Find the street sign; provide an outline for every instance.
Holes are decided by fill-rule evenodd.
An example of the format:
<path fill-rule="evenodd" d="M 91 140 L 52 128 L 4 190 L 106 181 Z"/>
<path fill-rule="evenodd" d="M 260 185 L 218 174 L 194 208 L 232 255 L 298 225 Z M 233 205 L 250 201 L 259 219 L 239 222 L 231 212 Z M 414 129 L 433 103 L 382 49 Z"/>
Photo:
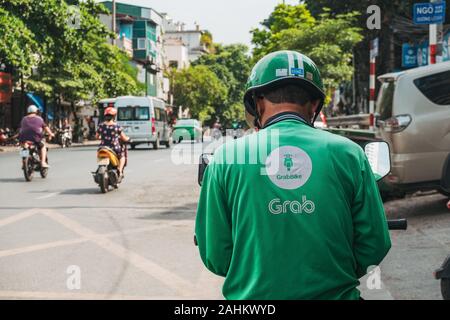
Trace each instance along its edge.
<path fill-rule="evenodd" d="M 450 61 L 450 32 L 449 32 L 444 36 L 443 45 L 443 51 L 442 58 L 443 56 L 443 61 Z"/>
<path fill-rule="evenodd" d="M 413 13 L 413 18 L 414 24 L 441 24 L 445 22 L 446 1 L 441 2 L 425 3 L 418 3 L 414 4 Z"/>
<path fill-rule="evenodd" d="M 405 68 L 410 68 L 417 67 L 418 63 L 418 58 L 417 53 L 418 49 L 416 45 L 412 45 L 408 43 L 404 43 L 402 46 L 402 67 Z"/>
<path fill-rule="evenodd" d="M 371 41 L 370 50 L 370 59 L 373 59 L 377 57 L 379 53 L 379 38 L 375 38 L 375 39 Z"/>
<path fill-rule="evenodd" d="M 423 41 L 425 42 L 421 42 L 418 46 L 417 55 L 417 63 L 419 67 L 422 66 L 428 65 L 428 60 L 429 46 L 429 42 L 427 41 Z"/>

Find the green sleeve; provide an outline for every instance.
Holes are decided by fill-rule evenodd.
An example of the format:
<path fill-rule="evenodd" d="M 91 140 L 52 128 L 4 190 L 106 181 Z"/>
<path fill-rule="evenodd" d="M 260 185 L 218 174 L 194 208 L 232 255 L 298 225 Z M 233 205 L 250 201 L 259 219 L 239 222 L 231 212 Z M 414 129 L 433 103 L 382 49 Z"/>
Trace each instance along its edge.
<path fill-rule="evenodd" d="M 375 179 L 367 159 L 363 153 L 361 156 L 361 174 L 356 180 L 356 191 L 353 203 L 352 210 L 354 230 L 354 253 L 357 265 L 357 277 L 363 277 L 367 272 L 368 267 L 379 265 L 387 254 L 391 246 L 390 237 L 383 205 Z"/>
<path fill-rule="evenodd" d="M 225 195 L 215 175 L 218 172 L 212 163 L 207 168 L 205 172 L 197 211 L 195 231 L 201 258 L 206 267 L 212 272 L 220 276 L 226 276 L 230 262 L 233 248 L 231 224 L 231 213 L 227 207 Z"/>

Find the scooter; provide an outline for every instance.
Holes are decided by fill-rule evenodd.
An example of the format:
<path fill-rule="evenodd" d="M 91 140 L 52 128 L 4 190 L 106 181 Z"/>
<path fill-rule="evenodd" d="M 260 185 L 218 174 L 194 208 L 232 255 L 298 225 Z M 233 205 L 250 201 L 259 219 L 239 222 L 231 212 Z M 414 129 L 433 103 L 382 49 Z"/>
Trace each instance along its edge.
<path fill-rule="evenodd" d="M 103 146 L 98 149 L 97 154 L 97 164 L 98 166 L 97 171 L 93 172 L 92 173 L 94 180 L 99 186 L 102 193 L 107 193 L 111 187 L 117 189 L 122 180 L 119 176 L 118 168 L 119 166 L 119 158 L 115 152 L 110 147 Z M 127 148 L 125 148 L 125 159 L 126 157 L 125 168 L 127 164 L 127 159 L 128 153 Z"/>
<path fill-rule="evenodd" d="M 63 148 L 70 147 L 72 143 L 72 135 L 70 130 L 68 129 L 62 129 L 60 133 L 60 143 L 62 147 Z"/>
<path fill-rule="evenodd" d="M 220 129 L 216 128 L 214 128 L 212 132 L 212 136 L 214 140 L 220 140 L 222 137 L 222 131 L 221 133 Z"/>
<path fill-rule="evenodd" d="M 21 145 L 20 154 L 21 159 L 22 157 L 22 169 L 24 174 L 25 180 L 29 182 L 32 181 L 33 177 L 35 171 L 39 172 L 42 178 L 47 178 L 49 168 L 47 166 L 46 168 L 42 167 L 39 155 L 39 150 L 33 142 L 27 141 Z M 46 161 L 48 164 L 48 155 Z M 46 146 L 47 150 L 48 152 L 48 148 Z"/>

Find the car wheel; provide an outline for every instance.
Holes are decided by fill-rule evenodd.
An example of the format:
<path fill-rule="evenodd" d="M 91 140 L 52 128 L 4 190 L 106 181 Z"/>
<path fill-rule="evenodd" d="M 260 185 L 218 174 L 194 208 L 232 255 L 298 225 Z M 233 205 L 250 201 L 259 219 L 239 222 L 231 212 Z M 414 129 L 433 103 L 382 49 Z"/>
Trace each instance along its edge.
<path fill-rule="evenodd" d="M 33 165 L 31 160 L 29 159 L 31 158 L 24 158 L 23 161 L 23 171 L 25 179 L 25 180 L 29 182 L 32 181 L 33 175 Z"/>
<path fill-rule="evenodd" d="M 438 192 L 445 196 L 450 197 L 450 192 L 447 191 L 441 188 L 440 189 L 439 187 Z"/>
<path fill-rule="evenodd" d="M 450 279 L 446 278 L 442 278 L 440 284 L 441 282 L 441 293 L 443 297 L 444 300 L 450 300 Z"/>

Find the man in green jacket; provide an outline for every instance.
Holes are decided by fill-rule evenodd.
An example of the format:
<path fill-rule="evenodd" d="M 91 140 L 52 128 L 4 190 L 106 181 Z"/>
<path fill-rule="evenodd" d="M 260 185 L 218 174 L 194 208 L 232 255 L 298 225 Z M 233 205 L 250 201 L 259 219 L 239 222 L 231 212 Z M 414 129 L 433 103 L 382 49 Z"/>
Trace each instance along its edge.
<path fill-rule="evenodd" d="M 196 220 L 196 236 L 202 260 L 210 271 L 225 278 L 223 294 L 226 299 L 360 299 L 359 279 L 366 274 L 370 266 L 378 265 L 386 255 L 391 245 L 384 211 L 375 180 L 364 152 L 358 145 L 345 138 L 314 128 L 313 124 L 323 105 L 325 97 L 319 71 L 313 61 L 304 55 L 293 51 L 279 51 L 262 58 L 255 66 L 249 79 L 244 99 L 247 115 L 260 130 L 255 134 L 227 143 L 217 149 L 213 159 L 205 171 Z"/>

